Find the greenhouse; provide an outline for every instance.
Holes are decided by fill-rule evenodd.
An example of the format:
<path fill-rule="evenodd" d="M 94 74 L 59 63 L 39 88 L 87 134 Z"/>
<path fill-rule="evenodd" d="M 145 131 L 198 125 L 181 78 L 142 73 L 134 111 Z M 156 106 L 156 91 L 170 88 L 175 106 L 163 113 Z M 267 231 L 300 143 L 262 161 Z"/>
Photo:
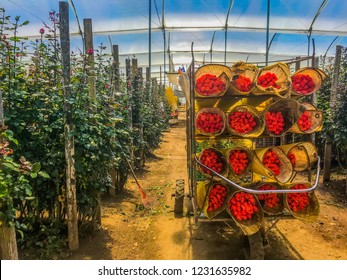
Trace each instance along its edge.
<path fill-rule="evenodd" d="M 324 260 L 347 260 L 347 92 L 347 1 L 337 0 L 288 1 L 282 0 L 184 0 L 113 0 L 85 1 L 3 0 L 0 6 L 0 260 Z M 194 270 L 193 275 L 205 275 Z"/>

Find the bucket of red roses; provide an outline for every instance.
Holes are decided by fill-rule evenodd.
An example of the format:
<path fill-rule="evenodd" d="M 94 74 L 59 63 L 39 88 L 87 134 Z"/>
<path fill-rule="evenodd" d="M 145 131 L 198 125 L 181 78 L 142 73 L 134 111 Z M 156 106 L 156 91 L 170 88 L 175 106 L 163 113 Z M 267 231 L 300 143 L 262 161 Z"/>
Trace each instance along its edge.
<path fill-rule="evenodd" d="M 203 108 L 196 114 L 195 123 L 196 133 L 199 134 L 209 136 L 217 136 L 223 133 L 225 129 L 226 125 L 226 118 L 224 112 L 218 108 Z"/>
<path fill-rule="evenodd" d="M 297 101 L 290 99 L 281 99 L 271 104 L 265 109 L 263 113 L 263 117 L 265 121 L 265 132 L 270 136 L 275 137 L 279 137 L 284 135 L 294 124 L 297 120 L 298 116 L 298 108 L 299 104 Z"/>
<path fill-rule="evenodd" d="M 301 134 L 310 134 L 315 132 L 322 131 L 321 130 L 323 126 L 323 112 L 319 110 L 313 105 L 309 103 L 305 102 L 301 102 L 303 103 L 299 103 L 298 112 L 298 116 L 297 120 L 294 124 L 290 129 L 289 131 L 294 133 Z"/>
<path fill-rule="evenodd" d="M 230 188 L 226 184 L 216 181 L 204 181 L 203 183 L 199 183 L 197 190 L 197 205 L 203 212 L 207 218 L 212 219 L 220 213 L 224 211 L 226 206 L 228 195 L 229 197 Z"/>
<path fill-rule="evenodd" d="M 226 153 L 226 158 L 229 164 L 230 175 L 234 177 L 241 178 L 247 175 L 249 172 L 250 167 L 252 163 L 253 157 L 253 152 L 246 148 L 241 146 L 237 146 L 226 150 L 225 155 Z"/>
<path fill-rule="evenodd" d="M 231 134 L 243 137 L 258 137 L 263 133 L 264 129 L 264 123 L 262 120 L 261 115 L 254 107 L 247 105 L 240 105 L 233 108 L 227 115 L 227 129 Z"/>
<path fill-rule="evenodd" d="M 319 90 L 321 86 L 323 81 L 327 78 L 327 76 L 322 70 L 315 68 L 310 67 L 306 67 L 300 69 L 291 75 L 292 87 L 291 86 L 292 94 L 292 95 L 307 96 L 311 95 Z"/>
<path fill-rule="evenodd" d="M 319 213 L 320 208 L 318 200 L 314 192 L 291 193 L 284 194 L 284 201 L 285 207 L 294 217 L 304 221 L 314 221 L 317 217 Z M 307 182 L 302 183 L 295 183 L 289 184 L 284 185 L 284 188 L 289 189 L 306 189 L 311 188 L 311 184 Z"/>
<path fill-rule="evenodd" d="M 293 168 L 291 163 L 289 159 L 283 151 L 277 147 L 270 147 L 259 149 L 254 149 L 254 155 L 251 167 L 251 170 L 256 173 L 277 181 L 281 183 L 285 183 L 289 181 L 292 176 L 293 172 Z"/>
<path fill-rule="evenodd" d="M 257 197 L 259 201 L 264 212 L 270 215 L 276 215 L 282 213 L 284 209 L 284 203 L 283 194 L 275 193 L 270 193 L 266 194 L 257 194 Z M 266 191 L 271 190 L 275 190 L 282 189 L 281 185 L 275 182 L 261 182 L 263 183 L 258 183 L 255 188 L 258 190 L 262 190 Z"/>
<path fill-rule="evenodd" d="M 214 148 L 207 148 L 203 150 L 202 150 L 200 154 L 199 153 L 198 158 L 200 162 L 214 171 L 225 177 L 227 177 L 228 173 L 228 165 L 226 160 L 222 152 Z M 199 169 L 203 174 L 209 178 L 214 178 L 217 180 L 221 180 L 221 179 L 213 175 L 211 171 L 200 165 L 199 164 Z"/>
<path fill-rule="evenodd" d="M 264 216 L 260 203 L 255 195 L 244 191 L 234 190 L 229 197 L 227 205 L 226 210 L 245 235 L 250 235 L 254 234 L 258 232 L 263 222 Z"/>
<path fill-rule="evenodd" d="M 258 68 L 256 65 L 250 64 L 245 63 L 240 61 L 240 62 L 235 63 L 230 69 L 231 69 L 231 76 L 230 89 L 232 94 L 237 95 L 249 95 L 252 91 L 255 86 L 255 80 L 258 72 Z"/>
<path fill-rule="evenodd" d="M 209 64 L 199 67 L 195 74 L 195 96 L 200 97 L 206 98 L 211 97 L 216 97 L 223 96 L 229 87 L 231 74 L 230 68 L 224 65 L 214 64 Z"/>
<path fill-rule="evenodd" d="M 290 95 L 291 87 L 290 70 L 288 65 L 283 63 L 278 63 L 261 68 L 258 73 L 256 80 L 256 86 L 252 94 L 259 95 L 274 95 L 278 96 L 282 98 L 288 98 Z"/>
<path fill-rule="evenodd" d="M 318 158 L 318 154 L 317 149 L 314 144 L 313 144 L 309 142 L 298 142 L 300 143 L 295 143 L 286 145 L 278 146 L 279 150 L 280 149 L 286 154 L 290 161 L 293 167 L 294 172 L 295 171 L 303 171 L 307 169 L 312 165 L 317 162 Z"/>

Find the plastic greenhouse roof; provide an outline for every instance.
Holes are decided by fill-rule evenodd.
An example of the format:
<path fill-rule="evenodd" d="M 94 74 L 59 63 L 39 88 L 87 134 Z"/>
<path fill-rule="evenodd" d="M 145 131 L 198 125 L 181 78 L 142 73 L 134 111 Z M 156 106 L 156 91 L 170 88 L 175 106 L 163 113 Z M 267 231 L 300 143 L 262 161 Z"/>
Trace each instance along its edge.
<path fill-rule="evenodd" d="M 335 44 L 347 45 L 347 20 L 346 16 L 347 0 L 312 0 L 308 1 L 296 0 L 207 0 L 100 0 L 96 1 L 76 0 L 69 0 L 70 5 L 74 4 L 80 24 L 83 30 L 83 18 L 89 18 L 93 19 L 94 47 L 102 43 L 107 47 L 106 52 L 111 53 L 110 43 L 119 45 L 121 66 L 124 66 L 124 58 L 136 56 L 140 67 L 146 67 L 149 63 L 149 5 L 151 1 L 151 61 L 153 77 L 159 72 L 159 65 L 164 65 L 164 32 L 166 37 L 166 64 L 165 71 L 169 70 L 169 62 L 168 49 L 174 66 L 188 65 L 192 59 L 190 52 L 192 42 L 194 42 L 195 60 L 203 62 L 224 62 L 224 53 L 226 45 L 226 61 L 228 65 L 240 60 L 257 63 L 264 63 L 266 50 L 267 5 L 270 1 L 269 38 L 272 42 L 269 51 L 269 61 L 290 59 L 299 56 L 307 56 L 310 30 L 315 43 L 315 55 L 320 56 L 326 53 L 329 57 L 335 54 Z M 33 39 L 40 37 L 39 29 L 44 26 L 42 22 L 49 23 L 48 14 L 51 10 L 59 11 L 59 0 L 2 0 L 0 6 L 5 8 L 7 14 L 13 17 L 19 15 L 22 21 L 29 20 L 30 24 L 21 28 L 18 34 Z M 82 49 L 82 42 L 78 32 L 78 26 L 75 14 L 70 6 L 70 27 L 72 38 L 72 50 Z M 312 43 L 310 39 L 310 55 L 312 55 Z M 227 37 L 225 42 L 225 33 Z"/>

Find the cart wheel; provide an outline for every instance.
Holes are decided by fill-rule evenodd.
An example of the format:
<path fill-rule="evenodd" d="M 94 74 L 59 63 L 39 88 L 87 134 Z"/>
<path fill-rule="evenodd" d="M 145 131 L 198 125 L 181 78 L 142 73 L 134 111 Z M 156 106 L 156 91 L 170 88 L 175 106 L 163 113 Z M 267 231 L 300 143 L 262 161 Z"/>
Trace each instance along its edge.
<path fill-rule="evenodd" d="M 180 214 L 180 216 L 183 212 L 184 193 L 184 180 L 182 179 L 178 179 L 177 181 L 176 179 L 176 184 L 174 198 L 175 196 L 174 209 L 174 213 L 176 214 Z"/>
<path fill-rule="evenodd" d="M 255 234 L 247 236 L 244 237 L 243 247 L 245 259 L 254 260 L 264 260 L 265 254 L 263 242 L 263 237 L 260 231 L 259 231 L 255 233 Z"/>

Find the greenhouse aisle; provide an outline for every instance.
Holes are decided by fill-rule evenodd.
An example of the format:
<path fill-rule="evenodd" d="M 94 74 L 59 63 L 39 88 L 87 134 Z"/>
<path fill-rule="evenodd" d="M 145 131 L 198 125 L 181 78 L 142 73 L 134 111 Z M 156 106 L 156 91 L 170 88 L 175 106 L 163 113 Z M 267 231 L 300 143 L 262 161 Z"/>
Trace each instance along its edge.
<path fill-rule="evenodd" d="M 80 250 L 69 255 L 65 259 L 126 259 L 130 260 L 143 259 L 238 259 L 242 258 L 239 235 L 237 231 L 221 223 L 205 223 L 196 228 L 191 217 L 175 218 L 173 212 L 174 201 L 171 197 L 177 179 L 187 179 L 186 164 L 186 151 L 185 124 L 182 118 L 178 125 L 173 127 L 164 134 L 163 142 L 153 158 L 149 159 L 143 172 L 138 175 L 140 183 L 150 197 L 156 199 L 156 207 L 150 210 L 143 209 L 139 193 L 134 180 L 129 179 L 124 192 L 117 195 L 116 200 L 109 197 L 103 198 L 102 219 L 102 226 L 95 234 L 81 239 Z M 347 220 L 347 210 L 340 208 L 338 200 L 320 189 L 318 195 L 321 202 L 321 214 L 316 222 L 305 224 L 297 220 L 282 220 L 270 231 L 268 236 L 270 246 L 265 247 L 266 259 L 347 259 L 347 235 L 345 231 Z"/>

